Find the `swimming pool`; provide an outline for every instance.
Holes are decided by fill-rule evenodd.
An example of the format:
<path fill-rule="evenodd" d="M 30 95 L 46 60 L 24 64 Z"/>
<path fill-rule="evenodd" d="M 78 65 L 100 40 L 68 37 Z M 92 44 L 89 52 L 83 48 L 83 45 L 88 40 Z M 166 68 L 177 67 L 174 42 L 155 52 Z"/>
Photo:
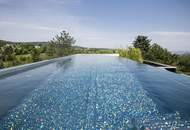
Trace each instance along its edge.
<path fill-rule="evenodd" d="M 190 128 L 190 79 L 189 77 L 173 73 L 160 68 L 152 67 L 148 65 L 137 63 L 133 61 L 115 56 L 105 55 L 76 55 L 65 61 L 59 61 L 30 70 L 25 72 L 10 76 L 1 78 L 0 83 L 0 129 L 9 129 L 11 128 L 20 130 L 33 129 L 74 129 L 129 129 L 134 127 L 143 129 L 145 126 L 151 129 L 170 128 Z"/>

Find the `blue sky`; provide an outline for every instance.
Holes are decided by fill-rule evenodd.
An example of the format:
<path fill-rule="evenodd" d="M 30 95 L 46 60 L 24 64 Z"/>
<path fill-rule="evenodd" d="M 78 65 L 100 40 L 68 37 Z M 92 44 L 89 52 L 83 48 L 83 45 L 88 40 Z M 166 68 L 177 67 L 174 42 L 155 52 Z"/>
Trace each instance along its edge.
<path fill-rule="evenodd" d="M 78 45 L 90 47 L 101 47 L 116 48 L 129 46 L 130 44 L 138 34 L 147 35 L 154 42 L 158 43 L 172 51 L 190 51 L 190 0 L 0 0 L 0 39 L 15 41 L 47 41 L 60 32 L 60 31 L 65 30 L 69 31 L 76 39 Z"/>

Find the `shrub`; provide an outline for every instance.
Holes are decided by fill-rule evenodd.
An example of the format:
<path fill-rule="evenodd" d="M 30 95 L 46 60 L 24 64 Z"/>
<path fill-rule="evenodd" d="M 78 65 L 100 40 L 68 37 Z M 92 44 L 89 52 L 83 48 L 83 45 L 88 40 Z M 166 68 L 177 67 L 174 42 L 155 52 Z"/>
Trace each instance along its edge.
<path fill-rule="evenodd" d="M 3 62 L 0 58 L 0 69 L 2 69 L 4 67 Z"/>
<path fill-rule="evenodd" d="M 134 48 L 130 47 L 126 49 L 119 49 L 118 48 L 119 56 L 128 58 L 132 60 L 134 60 L 138 62 L 141 62 L 142 64 L 143 60 L 142 55 L 140 49 L 138 48 Z"/>
<path fill-rule="evenodd" d="M 34 48 L 31 53 L 32 58 L 34 62 L 41 60 L 40 59 L 40 50 L 38 48 Z"/>
<path fill-rule="evenodd" d="M 185 55 L 180 55 L 178 59 L 178 63 L 177 63 L 179 70 L 186 72 L 190 72 L 190 54 L 183 54 Z"/>
<path fill-rule="evenodd" d="M 119 56 L 122 57 L 127 57 L 127 50 L 125 49 L 118 49 Z"/>

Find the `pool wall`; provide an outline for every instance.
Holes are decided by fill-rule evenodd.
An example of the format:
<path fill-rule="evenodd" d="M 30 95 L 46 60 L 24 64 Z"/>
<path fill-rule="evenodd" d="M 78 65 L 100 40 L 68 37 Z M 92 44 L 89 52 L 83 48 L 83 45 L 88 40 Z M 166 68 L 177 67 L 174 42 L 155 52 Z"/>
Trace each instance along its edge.
<path fill-rule="evenodd" d="M 172 72 L 176 72 L 177 68 L 177 67 L 164 64 L 162 64 L 160 63 L 147 60 L 144 60 L 143 63 L 146 64 L 156 67 L 163 68 L 167 70 Z"/>
<path fill-rule="evenodd" d="M 2 69 L 0 69 L 0 77 L 6 76 L 8 75 L 17 74 L 17 73 L 32 69 L 37 67 L 49 64 L 59 60 L 66 60 L 74 56 L 75 55 L 69 55 L 71 56 L 67 56 L 58 58 L 51 59 L 49 60 L 45 60 L 33 63 L 21 65 L 13 67 Z"/>

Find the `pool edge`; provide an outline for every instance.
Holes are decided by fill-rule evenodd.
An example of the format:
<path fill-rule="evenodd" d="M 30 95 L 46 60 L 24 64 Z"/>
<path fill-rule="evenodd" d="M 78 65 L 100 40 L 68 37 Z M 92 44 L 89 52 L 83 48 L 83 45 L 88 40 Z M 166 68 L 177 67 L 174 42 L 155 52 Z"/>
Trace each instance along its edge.
<path fill-rule="evenodd" d="M 23 72 L 29 70 L 45 65 L 55 62 L 59 60 L 65 60 L 74 56 L 76 55 L 69 55 L 71 56 L 67 56 L 56 58 L 54 58 L 49 60 L 45 60 L 37 62 L 26 64 L 12 67 L 3 69 L 0 70 L 0 78 L 8 75 L 11 75 Z"/>

